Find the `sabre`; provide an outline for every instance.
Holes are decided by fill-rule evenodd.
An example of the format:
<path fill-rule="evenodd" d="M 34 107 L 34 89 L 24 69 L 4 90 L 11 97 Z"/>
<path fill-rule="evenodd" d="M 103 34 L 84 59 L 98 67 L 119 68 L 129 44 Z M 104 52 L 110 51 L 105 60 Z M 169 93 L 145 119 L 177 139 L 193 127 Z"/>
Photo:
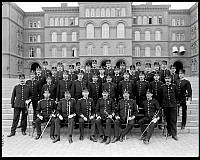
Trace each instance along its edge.
<path fill-rule="evenodd" d="M 26 103 L 27 114 L 28 116 L 29 129 L 29 137 L 30 135 L 30 121 L 29 112 L 28 111 L 29 107 L 27 106 L 30 106 Z M 29 104 L 31 103 L 30 101 Z"/>

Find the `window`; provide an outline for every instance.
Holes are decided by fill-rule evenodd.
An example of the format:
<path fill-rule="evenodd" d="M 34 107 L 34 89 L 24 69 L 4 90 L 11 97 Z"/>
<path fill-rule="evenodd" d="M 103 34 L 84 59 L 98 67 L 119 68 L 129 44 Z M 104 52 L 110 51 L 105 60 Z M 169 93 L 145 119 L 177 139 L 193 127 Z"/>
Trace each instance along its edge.
<path fill-rule="evenodd" d="M 106 56 L 108 55 L 108 46 L 107 45 L 103 45 L 103 55 Z"/>
<path fill-rule="evenodd" d="M 70 19 L 70 26 L 74 26 L 75 22 L 74 24 L 74 18 L 72 16 Z"/>
<path fill-rule="evenodd" d="M 93 24 L 87 24 L 86 29 L 86 38 L 89 39 L 94 39 L 94 28 Z"/>
<path fill-rule="evenodd" d="M 96 17 L 100 17 L 100 8 L 96 8 Z"/>
<path fill-rule="evenodd" d="M 77 57 L 77 48 L 73 47 L 75 48 L 72 48 L 72 57 Z"/>
<path fill-rule="evenodd" d="M 40 35 L 38 35 L 37 38 L 37 42 L 41 42 Z"/>
<path fill-rule="evenodd" d="M 133 20 L 133 24 L 137 24 L 137 19 L 134 15 Z"/>
<path fill-rule="evenodd" d="M 75 20 L 75 24 L 77 27 L 78 23 L 78 17 L 76 17 Z"/>
<path fill-rule="evenodd" d="M 145 50 L 145 57 L 150 57 L 150 47 L 146 47 Z"/>
<path fill-rule="evenodd" d="M 54 18 L 50 18 L 50 26 L 54 26 Z"/>
<path fill-rule="evenodd" d="M 55 26 L 59 26 L 59 18 L 55 18 Z"/>
<path fill-rule="evenodd" d="M 102 38 L 109 38 L 109 25 L 106 23 L 105 22 L 102 26 Z"/>
<path fill-rule="evenodd" d="M 148 24 L 152 24 L 152 17 L 150 15 L 149 18 Z"/>
<path fill-rule="evenodd" d="M 153 16 L 153 21 L 152 19 L 153 22 L 152 23 L 156 25 L 157 25 L 158 19 L 157 21 L 157 16 Z"/>
<path fill-rule="evenodd" d="M 126 16 L 126 12 L 125 8 L 121 8 L 121 16 L 124 17 Z"/>
<path fill-rule="evenodd" d="M 106 17 L 110 17 L 110 8 L 106 8 Z"/>
<path fill-rule="evenodd" d="M 111 17 L 115 17 L 115 8 L 111 8 Z"/>
<path fill-rule="evenodd" d="M 181 24 L 179 25 L 184 26 L 184 19 L 181 19 Z"/>
<path fill-rule="evenodd" d="M 176 24 L 176 23 L 175 19 L 172 19 L 172 26 L 175 26 Z"/>
<path fill-rule="evenodd" d="M 32 47 L 30 48 L 29 49 L 29 57 L 34 57 L 34 48 Z"/>
<path fill-rule="evenodd" d="M 105 17 L 105 8 L 101 8 L 101 17 Z"/>
<path fill-rule="evenodd" d="M 180 41 L 181 39 L 181 35 L 182 34 L 178 33 L 176 35 L 176 41 Z"/>
<path fill-rule="evenodd" d="M 57 53 L 57 48 L 53 47 L 55 48 L 52 48 L 52 57 L 56 57 Z"/>
<path fill-rule="evenodd" d="M 63 48 L 62 49 L 62 57 L 67 57 L 67 48 L 65 47 Z"/>
<path fill-rule="evenodd" d="M 62 32 L 62 42 L 67 42 L 67 32 Z"/>
<path fill-rule="evenodd" d="M 52 34 L 52 42 L 57 42 L 57 34 L 58 33 L 54 32 Z"/>
<path fill-rule="evenodd" d="M 60 26 L 64 26 L 64 19 L 62 18 L 60 18 Z"/>
<path fill-rule="evenodd" d="M 179 26 L 180 26 L 180 18 L 177 18 L 176 21 L 176 25 Z"/>
<path fill-rule="evenodd" d="M 33 23 L 31 22 L 29 22 L 29 28 L 32 28 L 33 27 Z"/>
<path fill-rule="evenodd" d="M 140 47 L 135 47 L 135 55 L 136 57 L 140 57 Z"/>
<path fill-rule="evenodd" d="M 140 32 L 139 31 L 135 31 L 135 41 L 140 41 Z"/>
<path fill-rule="evenodd" d="M 162 24 L 162 16 L 159 16 L 158 21 L 159 24 Z"/>
<path fill-rule="evenodd" d="M 142 17 L 140 16 L 138 16 L 138 25 L 141 25 L 142 23 Z"/>
<path fill-rule="evenodd" d="M 77 33 L 76 32 L 72 32 L 72 41 L 77 41 Z"/>
<path fill-rule="evenodd" d="M 145 31 L 145 39 L 146 41 L 150 41 L 150 31 Z"/>
<path fill-rule="evenodd" d="M 185 38 L 184 33 L 182 33 L 180 34 L 181 38 L 180 36 L 182 42 L 183 40 L 184 42 Z"/>
<path fill-rule="evenodd" d="M 125 38 L 125 27 L 123 23 L 119 23 L 117 26 L 117 38 Z"/>
<path fill-rule="evenodd" d="M 87 51 L 88 55 L 93 55 L 93 46 L 92 45 L 88 45 Z"/>
<path fill-rule="evenodd" d="M 33 28 L 37 28 L 37 23 L 35 21 L 33 24 Z"/>
<path fill-rule="evenodd" d="M 119 17 L 120 15 L 120 8 L 116 8 L 116 16 Z"/>
<path fill-rule="evenodd" d="M 156 57 L 161 57 L 161 47 L 160 46 L 156 46 Z"/>
<path fill-rule="evenodd" d="M 85 15 L 86 17 L 90 17 L 90 12 L 89 8 L 86 8 Z"/>
<path fill-rule="evenodd" d="M 33 43 L 37 42 L 37 40 L 36 36 L 31 36 L 33 35 L 29 36 L 29 43 Z"/>
<path fill-rule="evenodd" d="M 156 41 L 160 41 L 161 39 L 161 35 L 160 31 L 156 31 L 155 34 L 155 39 Z"/>
<path fill-rule="evenodd" d="M 143 16 L 143 24 L 146 25 L 147 23 L 147 16 Z"/>
<path fill-rule="evenodd" d="M 124 55 L 125 53 L 124 49 L 124 45 L 120 44 L 119 47 L 119 55 Z"/>
<path fill-rule="evenodd" d="M 176 39 L 176 34 L 174 33 L 172 33 L 172 41 L 175 41 Z"/>
<path fill-rule="evenodd" d="M 91 10 L 91 17 L 95 17 L 95 9 L 93 7 Z"/>
<path fill-rule="evenodd" d="M 65 18 L 65 26 L 69 26 L 68 25 L 69 21 L 68 23 L 68 18 Z"/>
<path fill-rule="evenodd" d="M 38 22 L 38 28 L 42 27 L 41 26 L 41 22 L 39 20 Z"/>
<path fill-rule="evenodd" d="M 41 48 L 38 48 L 36 49 L 37 57 L 41 57 Z"/>

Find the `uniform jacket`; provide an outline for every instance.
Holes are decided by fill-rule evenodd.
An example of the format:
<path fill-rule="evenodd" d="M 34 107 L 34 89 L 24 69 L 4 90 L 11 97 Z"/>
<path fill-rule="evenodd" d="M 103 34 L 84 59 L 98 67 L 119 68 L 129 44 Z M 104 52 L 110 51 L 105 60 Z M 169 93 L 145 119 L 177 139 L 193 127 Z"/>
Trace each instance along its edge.
<path fill-rule="evenodd" d="M 102 90 L 101 87 L 102 89 L 101 83 L 97 82 L 98 83 L 91 82 L 88 84 L 89 96 L 89 97 L 96 101 L 101 97 L 102 97 Z"/>
<path fill-rule="evenodd" d="M 163 82 L 161 81 L 155 81 L 155 80 L 152 82 L 150 82 L 150 89 L 153 93 L 153 98 L 159 101 L 160 104 L 161 101 L 161 87 L 163 84 Z"/>
<path fill-rule="evenodd" d="M 119 81 L 118 92 L 120 94 L 120 98 L 123 98 L 123 94 L 125 90 L 128 91 L 129 91 L 130 97 L 130 99 L 135 99 L 136 97 L 136 86 L 135 81 L 129 80 L 128 81 L 124 80 L 120 82 Z"/>
<path fill-rule="evenodd" d="M 116 84 L 117 84 L 117 86 L 120 84 L 118 83 L 124 79 L 122 76 L 118 75 L 114 75 L 112 78 L 112 82 Z"/>
<path fill-rule="evenodd" d="M 48 89 L 50 93 L 50 98 L 56 100 L 56 87 L 54 83 L 49 84 L 51 85 L 45 84 L 43 85 L 42 89 L 41 100 L 44 96 L 43 95 L 44 91 Z"/>
<path fill-rule="evenodd" d="M 62 80 L 63 78 L 63 71 L 57 71 L 56 76 L 58 80 Z"/>
<path fill-rule="evenodd" d="M 86 82 L 88 86 L 89 81 L 90 82 L 92 82 L 92 78 L 93 74 L 92 72 L 85 72 L 83 78 Z"/>
<path fill-rule="evenodd" d="M 114 74 L 114 69 L 110 68 L 108 68 L 110 69 L 106 68 L 104 74 L 107 75 L 113 76 Z"/>
<path fill-rule="evenodd" d="M 82 98 L 82 90 L 87 87 L 87 85 L 85 81 L 84 80 L 80 81 L 78 80 L 76 80 L 72 82 L 71 93 L 73 98 L 78 99 Z"/>
<path fill-rule="evenodd" d="M 152 82 L 154 79 L 154 74 L 151 72 L 149 72 L 145 74 L 145 80 L 149 82 Z"/>
<path fill-rule="evenodd" d="M 41 100 L 42 94 L 41 96 L 42 92 L 42 88 L 45 83 L 46 85 L 46 78 L 41 76 L 40 74 L 40 76 L 36 76 L 36 80 L 38 81 L 39 89 L 39 96 Z"/>
<path fill-rule="evenodd" d="M 161 69 L 160 74 L 160 78 L 163 83 L 165 83 L 165 79 L 166 75 L 170 75 L 171 74 L 169 70 L 167 69 L 165 70 Z"/>
<path fill-rule="evenodd" d="M 106 82 L 106 75 L 103 76 L 105 77 L 100 77 L 100 74 L 98 77 L 98 82 L 102 83 L 101 84 L 101 85 Z"/>
<path fill-rule="evenodd" d="M 105 90 L 110 94 L 108 96 L 113 99 L 116 98 L 117 86 L 115 83 L 110 82 L 106 82 L 104 83 L 103 83 L 102 87 L 102 91 Z"/>
<path fill-rule="evenodd" d="M 31 88 L 27 85 L 26 84 L 24 85 L 18 84 L 20 85 L 16 85 L 13 90 L 11 100 L 11 104 L 13 108 L 24 108 L 25 106 L 25 101 L 29 99 L 32 99 L 32 95 Z"/>
<path fill-rule="evenodd" d="M 180 79 L 178 74 L 174 73 L 176 74 L 171 74 L 171 83 L 176 84 L 178 83 L 176 82 Z"/>
<path fill-rule="evenodd" d="M 75 79 L 76 81 L 78 77 L 77 76 L 75 73 L 69 73 L 69 79 L 72 83 Z"/>
<path fill-rule="evenodd" d="M 64 92 L 68 90 L 71 94 L 71 90 L 72 82 L 70 80 L 66 80 L 62 79 L 63 80 L 59 80 L 58 83 L 57 88 L 57 92 L 56 96 L 58 99 L 59 100 L 63 98 L 64 98 Z"/>
<path fill-rule="evenodd" d="M 41 74 L 42 77 L 45 77 L 45 80 L 48 75 L 50 76 L 51 75 L 51 71 L 50 70 L 45 68 L 45 70 L 43 67 Z"/>
<path fill-rule="evenodd" d="M 143 101 L 144 108 L 145 112 L 145 117 L 150 117 L 148 118 L 152 119 L 156 112 L 159 111 L 159 112 L 156 117 L 161 116 L 160 107 L 158 101 L 155 99 L 151 99 L 153 100 L 147 100 Z"/>
<path fill-rule="evenodd" d="M 99 75 L 99 69 L 95 68 L 91 68 L 91 73 L 98 75 Z"/>
<path fill-rule="evenodd" d="M 41 98 L 39 97 L 40 95 L 40 91 L 39 84 L 37 80 L 27 80 L 26 82 L 26 86 L 27 85 L 31 88 L 32 96 L 32 101 L 37 101 Z"/>

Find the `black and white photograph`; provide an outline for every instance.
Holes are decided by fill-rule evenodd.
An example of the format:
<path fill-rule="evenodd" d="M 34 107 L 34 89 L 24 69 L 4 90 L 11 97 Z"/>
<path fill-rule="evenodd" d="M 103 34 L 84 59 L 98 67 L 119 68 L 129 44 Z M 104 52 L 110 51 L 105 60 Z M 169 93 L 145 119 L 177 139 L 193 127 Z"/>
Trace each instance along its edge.
<path fill-rule="evenodd" d="M 102 2 L 2 2 L 2 157 L 199 157 L 199 39 L 198 2 Z"/>

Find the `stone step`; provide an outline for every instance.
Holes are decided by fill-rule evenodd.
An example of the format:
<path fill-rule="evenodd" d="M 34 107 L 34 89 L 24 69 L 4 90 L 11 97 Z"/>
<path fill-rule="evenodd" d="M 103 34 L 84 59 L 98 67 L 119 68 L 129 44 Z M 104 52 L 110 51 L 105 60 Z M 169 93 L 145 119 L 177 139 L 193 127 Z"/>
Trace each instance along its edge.
<path fill-rule="evenodd" d="M 12 120 L 13 118 L 13 114 L 3 114 L 2 116 L 2 120 Z M 33 118 L 33 114 L 29 114 L 30 120 L 34 119 Z"/>
<path fill-rule="evenodd" d="M 190 121 L 198 121 L 199 117 L 199 115 L 191 115 L 187 114 L 187 119 L 188 123 Z M 180 116 L 177 117 L 179 122 L 180 120 L 181 122 L 182 118 L 181 113 Z"/>
<path fill-rule="evenodd" d="M 14 109 L 9 108 L 7 109 L 2 109 L 2 115 L 5 114 L 13 114 L 14 113 Z M 32 111 L 34 110 L 30 109 L 29 112 L 31 114 L 34 112 Z"/>

